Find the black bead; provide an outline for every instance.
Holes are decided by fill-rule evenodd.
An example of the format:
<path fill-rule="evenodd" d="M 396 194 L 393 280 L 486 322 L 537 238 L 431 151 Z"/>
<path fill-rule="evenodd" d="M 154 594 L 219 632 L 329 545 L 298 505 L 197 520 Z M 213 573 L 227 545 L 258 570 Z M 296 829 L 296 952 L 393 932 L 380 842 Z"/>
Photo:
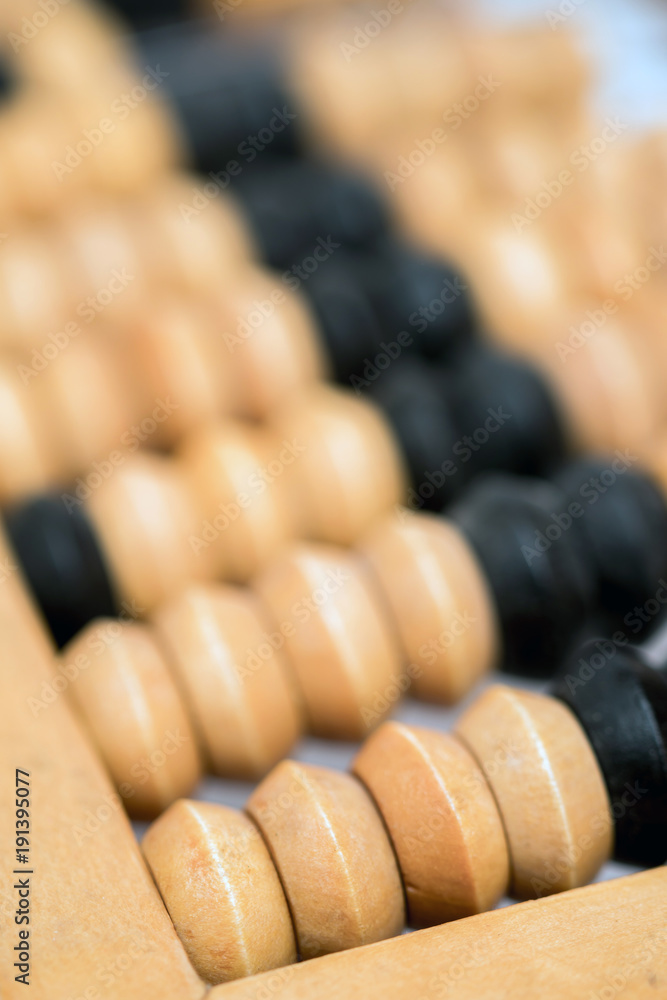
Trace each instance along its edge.
<path fill-rule="evenodd" d="M 48 494 L 31 499 L 6 513 L 6 527 L 9 539 L 38 604 L 59 646 L 63 645 L 91 620 L 100 616 L 114 616 L 118 610 L 109 575 L 93 528 L 82 506 L 77 506 L 68 511 L 60 495 Z"/>
<path fill-rule="evenodd" d="M 667 857 L 667 682 L 659 673 L 645 665 L 638 649 L 631 646 L 620 647 L 610 639 L 591 641 L 566 663 L 554 684 L 553 693 L 574 712 L 586 734 L 596 755 L 605 780 L 615 821 L 615 854 L 620 860 L 650 866 L 663 864 Z"/>
<path fill-rule="evenodd" d="M 12 96 L 16 86 L 16 79 L 10 67 L 7 63 L 4 58 L 0 57 L 0 105 Z"/>
<path fill-rule="evenodd" d="M 341 383 L 350 385 L 358 391 L 364 388 L 368 377 L 373 378 L 378 369 L 374 367 L 374 358 L 380 348 L 383 332 L 379 322 L 374 304 L 359 276 L 358 257 L 341 249 L 303 284 L 303 291 L 310 303 L 316 318 L 319 334 L 325 346 L 333 376 Z M 365 381 L 359 382 L 360 375 Z"/>
<path fill-rule="evenodd" d="M 451 405 L 453 416 L 470 451 L 469 463 L 473 474 L 486 470 L 500 470 L 524 475 L 541 476 L 548 474 L 562 461 L 565 447 L 564 431 L 558 407 L 547 385 L 534 367 L 510 355 L 501 353 L 479 343 L 460 353 L 454 363 L 451 380 Z"/>
<path fill-rule="evenodd" d="M 226 191 L 233 179 L 251 169 L 254 163 L 266 156 L 296 152 L 301 145 L 300 128 L 301 117 L 292 97 L 285 89 L 282 66 L 273 46 L 244 37 L 229 38 L 208 22 L 196 21 L 142 32 L 137 38 L 141 64 L 154 68 L 158 66 L 169 74 L 160 87 L 180 121 L 195 165 L 202 173 L 215 175 L 201 178 L 201 185 L 210 183 Z"/>
<path fill-rule="evenodd" d="M 559 474 L 556 481 L 566 494 L 568 508 L 582 511 L 573 521 L 573 531 L 586 557 L 594 567 L 598 583 L 599 601 L 606 610 L 622 619 L 630 619 L 636 606 L 640 607 L 655 596 L 667 576 L 667 504 L 659 487 L 646 475 L 629 467 L 627 458 L 613 456 L 607 459 L 585 459 L 571 464 Z"/>
<path fill-rule="evenodd" d="M 447 395 L 442 386 L 444 375 L 436 380 L 427 363 L 416 357 L 405 356 L 395 361 L 373 381 L 367 393 L 385 413 L 398 440 L 410 477 L 409 506 L 415 509 L 438 510 L 462 489 L 465 478 L 465 468 L 455 458 L 454 447 L 459 434 L 452 421 L 447 402 Z"/>
<path fill-rule="evenodd" d="M 583 624 L 591 609 L 594 586 L 585 560 L 571 541 L 571 534 L 556 521 L 564 499 L 559 491 L 547 481 L 490 473 L 477 479 L 448 513 L 460 526 L 471 542 L 483 566 L 498 608 L 504 645 L 503 660 L 505 668 L 516 673 L 543 676 L 551 675 L 562 661 L 570 639 Z"/>
<path fill-rule="evenodd" d="M 156 23 L 180 21 L 188 16 L 190 4 L 187 0 L 107 0 L 110 6 L 128 22 L 135 27 L 146 27 Z"/>
<path fill-rule="evenodd" d="M 387 208 L 377 189 L 358 173 L 312 161 L 268 158 L 263 156 L 255 169 L 244 172 L 234 184 L 234 192 L 241 200 L 246 216 L 258 242 L 263 257 L 270 266 L 290 272 L 291 277 L 284 277 L 288 283 L 308 281 L 308 272 L 303 268 L 312 266 L 309 258 L 313 258 L 317 269 L 327 267 L 341 248 L 363 248 L 373 244 L 386 230 L 389 224 Z"/>

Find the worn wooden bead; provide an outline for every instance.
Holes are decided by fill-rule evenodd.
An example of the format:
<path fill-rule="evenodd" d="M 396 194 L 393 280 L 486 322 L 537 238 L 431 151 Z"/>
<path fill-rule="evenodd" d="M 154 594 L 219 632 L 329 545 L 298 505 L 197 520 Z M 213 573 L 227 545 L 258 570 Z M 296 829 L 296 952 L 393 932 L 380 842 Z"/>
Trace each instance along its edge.
<path fill-rule="evenodd" d="M 189 705 L 206 755 L 217 774 L 250 779 L 260 777 L 288 752 L 301 733 L 302 725 L 301 708 L 297 690 L 282 651 L 286 639 L 279 633 L 270 633 L 259 603 L 250 591 L 219 585 L 189 587 L 184 593 L 159 609 L 152 619 Z"/>
<path fill-rule="evenodd" d="M 211 803 L 182 800 L 173 804 L 149 829 L 142 842 L 142 850 L 178 934 L 195 969 L 206 982 L 216 984 L 289 964 L 296 960 L 296 946 L 292 920 L 280 881 L 268 851 L 255 825 L 241 812 Z"/>
<path fill-rule="evenodd" d="M 143 615 L 182 589 L 186 582 L 211 578 L 211 567 L 204 555 L 193 550 L 191 540 L 198 528 L 194 501 L 179 468 L 171 460 L 155 455 L 137 453 L 124 459 L 112 472 L 109 478 L 98 483 L 87 503 L 88 512 L 102 546 L 120 596 L 134 603 Z"/>
<path fill-rule="evenodd" d="M 305 959 L 369 943 L 399 933 L 404 921 L 403 892 L 395 858 L 381 819 L 370 798 L 360 783 L 350 775 L 285 760 L 260 784 L 248 801 L 247 810 L 259 827 L 268 846 L 284 887 L 294 923 L 300 958 Z"/>
<path fill-rule="evenodd" d="M 182 700 L 166 665 L 160 649 L 147 626 L 99 618 L 82 631 L 62 652 L 60 672 L 70 682 L 66 690 L 108 769 L 129 813 L 134 816 L 149 818 L 159 813 L 176 799 L 191 792 L 201 777 L 201 764 L 192 728 Z"/>
<path fill-rule="evenodd" d="M 436 515 L 407 512 L 387 515 L 361 541 L 361 552 L 368 559 L 388 603 L 410 665 L 413 688 L 418 697 L 449 703 L 459 700 L 498 660 L 500 639 L 494 603 L 484 575 L 473 551 L 454 524 Z"/>
<path fill-rule="evenodd" d="M 303 450 L 290 469 L 290 477 L 301 533 L 315 539 L 345 545 L 354 543 L 378 516 L 402 500 L 405 490 L 404 469 L 389 426 L 374 405 L 345 391 L 322 385 L 303 392 L 289 401 L 274 414 L 271 423 L 278 434 L 289 440 L 296 440 Z"/>
<path fill-rule="evenodd" d="M 490 784 L 504 823 L 510 854 L 512 891 L 520 898 L 539 896 L 572 888 L 590 881 L 610 854 L 613 840 L 613 824 L 605 785 L 596 759 L 584 732 L 571 712 L 553 698 L 495 685 L 478 698 L 456 723 L 455 732 L 472 752 Z"/>
<path fill-rule="evenodd" d="M 381 813 L 396 852 L 406 893 L 409 920 L 415 926 L 425 926 L 479 913 L 492 908 L 506 890 L 509 879 L 509 856 L 502 822 L 490 788 L 475 760 L 459 741 L 445 734 L 396 722 L 387 722 L 365 742 L 353 763 L 352 770 L 368 789 Z"/>
<path fill-rule="evenodd" d="M 286 470 L 290 462 L 299 462 L 298 443 L 294 449 L 288 441 L 282 442 L 265 429 L 237 421 L 226 420 L 205 425 L 194 430 L 181 444 L 179 451 L 180 463 L 198 503 L 200 520 L 192 536 L 192 546 L 201 558 L 210 561 L 214 574 L 236 582 L 245 582 L 277 556 L 292 536 L 292 519 L 286 492 Z"/>
<path fill-rule="evenodd" d="M 326 374 L 326 364 L 313 317 L 304 300 L 275 276 L 249 267 L 242 278 L 230 288 L 221 282 L 222 294 L 217 297 L 217 311 L 218 335 L 227 349 L 229 362 L 233 367 L 237 384 L 240 412 L 251 418 L 265 418 L 284 400 L 302 392 Z"/>
<path fill-rule="evenodd" d="M 399 644 L 391 621 L 374 588 L 373 581 L 357 554 L 327 546 L 298 544 L 274 563 L 255 581 L 254 586 L 271 614 L 274 628 L 285 637 L 285 649 L 296 674 L 304 700 L 310 730 L 320 736 L 342 739 L 360 739 L 388 713 L 409 684 L 402 674 Z"/>

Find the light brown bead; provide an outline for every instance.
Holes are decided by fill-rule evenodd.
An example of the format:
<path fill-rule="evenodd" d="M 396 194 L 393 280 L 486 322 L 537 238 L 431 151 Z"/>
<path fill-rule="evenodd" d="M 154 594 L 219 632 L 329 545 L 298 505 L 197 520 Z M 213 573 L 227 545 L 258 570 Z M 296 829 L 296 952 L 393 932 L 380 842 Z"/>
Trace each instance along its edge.
<path fill-rule="evenodd" d="M 302 729 L 301 708 L 295 684 L 282 651 L 286 638 L 280 633 L 272 633 L 263 618 L 261 605 L 250 591 L 213 584 L 192 587 L 159 609 L 152 620 L 189 705 L 208 759 L 216 773 L 231 777 L 257 779 L 286 754 L 300 735 Z"/>
<path fill-rule="evenodd" d="M 42 491 L 53 482 L 56 472 L 56 464 L 44 437 L 42 424 L 29 388 L 35 374 L 30 366 L 13 364 L 8 360 L 0 362 L 0 503 L 10 503 L 30 494 Z"/>
<path fill-rule="evenodd" d="M 140 417 L 132 383 L 125 380 L 120 356 L 115 344 L 98 329 L 89 329 L 76 323 L 68 323 L 60 332 L 58 354 L 50 354 L 45 367 L 30 384 L 41 423 L 47 433 L 54 454 L 57 458 L 59 478 L 67 483 L 94 469 L 94 462 L 110 469 L 111 454 L 115 458 L 126 451 L 126 442 L 136 417 Z"/>
<path fill-rule="evenodd" d="M 409 921 L 415 926 L 425 926 L 471 915 L 492 908 L 506 890 L 509 878 L 509 858 L 503 825 L 491 791 L 484 776 L 471 755 L 458 740 L 448 735 L 396 722 L 387 722 L 365 742 L 353 763 L 352 770 L 368 789 L 382 815 L 397 855 L 406 894 Z"/>
<path fill-rule="evenodd" d="M 212 991 L 209 1000 L 254 1000 L 265 995 L 277 1000 L 409 1000 L 446 997 L 450 1000 L 529 1000 L 562 1000 L 566 997 L 611 998 L 624 992 L 635 1000 L 652 1000 L 667 988 L 667 957 L 664 946 L 667 915 L 667 869 L 662 867 L 554 896 L 508 907 L 400 937 L 368 947 L 326 957 Z"/>
<path fill-rule="evenodd" d="M 520 898 L 546 895 L 579 886 L 591 880 L 609 856 L 613 841 L 613 823 L 603 777 L 589 743 L 577 720 L 564 705 L 552 698 L 495 685 L 478 698 L 456 723 L 455 732 L 472 752 L 490 784 L 504 823 L 510 854 L 512 891 Z"/>
<path fill-rule="evenodd" d="M 122 802 L 74 714 L 61 684 L 56 685 L 56 663 L 50 640 L 26 593 L 16 561 L 0 530 L 0 561 L 4 576 L 0 591 L 0 755 L 5 764 L 7 779 L 0 784 L 0 834 L 5 844 L 13 845 L 16 835 L 16 802 L 15 767 L 29 771 L 30 807 L 30 880 L 31 952 L 40 954 L 31 961 L 28 989 L 15 981 L 14 959 L 0 963 L 0 987 L 3 997 L 19 997 L 21 990 L 34 997 L 83 997 L 92 988 L 103 989 L 101 976 L 111 972 L 116 980 L 108 995 L 130 1000 L 176 996 L 184 1000 L 199 1000 L 205 987 L 192 968 L 141 856 Z M 22 927 L 13 923 L 19 897 L 11 887 L 18 877 L 15 851 L 0 851 L 2 894 L 3 949 L 9 957 L 9 943 Z"/>
<path fill-rule="evenodd" d="M 67 321 L 66 299 L 63 270 L 54 258 L 52 247 L 45 241 L 43 231 L 35 229 L 25 229 L 14 234 L 0 245 L 0 343 L 6 347 L 11 347 L 33 358 L 29 351 L 34 347 L 38 349 L 48 342 L 48 333 L 62 329 Z"/>
<path fill-rule="evenodd" d="M 62 652 L 59 671 L 69 682 L 67 690 L 88 733 L 105 763 L 129 813 L 135 817 L 152 818 L 181 796 L 191 793 L 201 776 L 201 765 L 194 734 L 186 710 L 155 639 L 147 626 L 100 618 L 85 628 Z"/>
<path fill-rule="evenodd" d="M 245 582 L 275 558 L 287 544 L 292 534 L 291 517 L 285 493 L 285 471 L 291 463 L 299 460 L 289 442 L 282 443 L 263 428 L 232 420 L 220 420 L 196 429 L 184 439 L 179 449 L 180 465 L 198 502 L 199 520 L 193 541 L 196 551 L 211 561 L 215 575 L 237 582 Z"/>
<path fill-rule="evenodd" d="M 656 371 L 651 369 L 650 358 L 641 342 L 609 317 L 603 327 L 583 343 L 568 352 L 567 326 L 561 328 L 559 340 L 565 345 L 566 353 L 555 344 L 538 361 L 551 381 L 574 443 L 584 452 L 603 453 L 640 446 L 658 428 L 664 403 Z M 580 325 L 587 317 L 582 310 L 576 325 Z"/>
<path fill-rule="evenodd" d="M 247 810 L 261 830 L 280 876 L 293 918 L 300 958 L 305 959 L 381 940 L 400 931 L 404 921 L 403 893 L 395 858 L 380 817 L 367 793 L 353 776 L 313 766 L 285 760 L 260 784 L 248 801 Z"/>
<path fill-rule="evenodd" d="M 160 426 L 160 442 L 170 445 L 201 424 L 238 409 L 235 387 L 229 359 L 210 309 L 198 300 L 166 294 L 152 297 L 145 307 L 137 311 L 130 328 L 126 349 L 136 368 L 142 384 L 147 408 L 154 406 L 157 399 L 168 400 L 175 409 L 170 419 Z"/>
<path fill-rule="evenodd" d="M 326 365 L 314 318 L 302 298 L 271 273 L 248 267 L 242 278 L 230 287 L 223 286 L 223 293 L 217 297 L 217 333 L 227 352 L 228 362 L 232 366 L 237 380 L 241 415 L 261 419 L 270 415 L 277 405 L 294 394 L 300 395 L 305 389 L 324 377 Z"/>
<path fill-rule="evenodd" d="M 221 193 L 201 208 L 201 181 L 197 177 L 181 173 L 168 175 L 142 195 L 141 202 L 136 205 L 134 215 L 135 232 L 143 247 L 156 281 L 171 290 L 181 289 L 200 294 L 217 294 L 221 284 L 237 281 L 255 252 L 245 221 L 234 200 Z"/>
<path fill-rule="evenodd" d="M 240 812 L 212 803 L 181 800 L 170 807 L 149 829 L 142 842 L 142 850 L 178 934 L 195 969 L 206 982 L 216 984 L 255 974 L 294 962 L 297 958 L 293 926 L 284 892 L 269 853 L 255 825 Z"/>
<path fill-rule="evenodd" d="M 190 581 L 211 578 L 211 567 L 205 552 L 196 552 L 191 543 L 199 527 L 193 498 L 178 466 L 171 460 L 155 455 L 137 453 L 129 457 L 121 456 L 122 460 L 105 480 L 99 472 L 90 487 L 92 492 L 87 502 L 88 512 L 101 543 L 117 592 L 143 615 L 182 589 Z"/>
<path fill-rule="evenodd" d="M 274 414 L 271 422 L 277 434 L 298 444 L 302 450 L 290 470 L 290 480 L 300 533 L 314 539 L 344 545 L 353 544 L 378 516 L 403 499 L 405 483 L 401 457 L 390 427 L 378 409 L 371 403 L 341 389 L 322 385 L 303 392 L 289 401 Z"/>
<path fill-rule="evenodd" d="M 385 516 L 361 541 L 361 553 L 368 558 L 389 606 L 409 662 L 414 691 L 421 698 L 449 703 L 458 701 L 498 660 L 500 643 L 495 607 L 482 571 L 471 548 L 452 523 L 433 515 L 404 511 Z"/>
<path fill-rule="evenodd" d="M 402 674 L 398 640 L 387 612 L 375 591 L 372 579 L 358 556 L 350 551 L 319 545 L 298 544 L 294 546 L 255 581 L 254 587 L 271 613 L 274 628 L 285 636 L 285 647 L 302 692 L 311 731 L 320 736 L 342 739 L 360 739 L 391 710 L 409 684 Z"/>

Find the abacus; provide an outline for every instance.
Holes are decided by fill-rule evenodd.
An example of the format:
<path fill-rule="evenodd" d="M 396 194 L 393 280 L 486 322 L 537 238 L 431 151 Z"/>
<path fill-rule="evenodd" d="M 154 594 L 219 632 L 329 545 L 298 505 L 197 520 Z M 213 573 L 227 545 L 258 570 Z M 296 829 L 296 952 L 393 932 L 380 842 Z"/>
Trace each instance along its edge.
<path fill-rule="evenodd" d="M 445 43 L 439 18 L 421 10 L 402 39 L 393 28 L 346 74 L 331 59 L 330 22 L 287 33 L 291 69 L 276 47 L 221 40 L 196 24 L 138 34 L 140 58 L 170 59 L 168 94 L 179 124 L 164 111 L 159 70 L 138 77 L 111 22 L 75 4 L 23 52 L 17 10 L 4 14 L 24 83 L 0 128 L 9 195 L 1 218 L 25 228 L 0 265 L 3 346 L 0 499 L 9 504 L 1 607 L 8 669 L 7 731 L 31 766 L 16 768 L 17 796 L 28 803 L 33 773 L 49 783 L 74 818 L 68 830 L 55 818 L 57 861 L 47 861 L 49 890 L 47 966 L 35 972 L 29 934 L 17 938 L 16 981 L 83 994 L 202 996 L 208 985 L 263 972 L 268 978 L 218 988 L 232 995 L 325 996 L 332 988 L 394 995 L 491 989 L 488 968 L 461 984 L 427 955 L 472 939 L 478 928 L 543 947 L 535 921 L 568 946 L 577 905 L 603 928 L 610 886 L 580 890 L 610 854 L 644 866 L 664 861 L 666 693 L 664 676 L 630 648 L 579 685 L 568 672 L 569 651 L 651 597 L 667 565 L 660 314 L 664 298 L 660 281 L 632 301 L 614 322 L 558 368 L 554 339 L 585 304 L 594 326 L 619 264 L 637 266 L 646 234 L 661 232 L 648 197 L 626 216 L 608 211 L 615 195 L 640 178 L 654 191 L 661 172 L 659 139 L 620 151 L 609 176 L 591 168 L 592 185 L 564 199 L 560 222 L 540 221 L 520 247 L 500 215 L 535 176 L 512 177 L 513 112 L 535 121 L 547 110 L 559 124 L 547 141 L 532 138 L 533 168 L 549 171 L 585 124 L 583 71 L 562 75 L 567 38 L 486 38 L 463 30 Z M 436 156 L 405 198 L 416 160 L 391 120 L 394 106 L 426 133 L 440 114 L 439 100 L 472 87 L 482 66 L 504 72 L 508 96 L 447 156 Z M 384 719 L 408 688 L 429 701 L 456 703 L 490 668 L 543 675 L 562 667 L 552 698 L 496 685 L 472 702 L 450 735 Z M 235 181 L 229 153 L 257 126 L 258 141 L 282 157 L 308 147 L 344 155 L 388 182 L 399 221 L 431 254 L 403 242 L 373 188 L 341 170 L 285 159 Z M 365 740 L 348 774 L 283 759 L 304 729 L 328 739 Z M 617 883 L 619 906 L 650 899 L 655 910 L 633 925 L 617 952 L 631 961 L 641 934 L 659 936 L 661 874 L 658 870 Z M 242 812 L 188 799 L 204 769 L 260 782 Z M 105 108 L 118 87 L 130 87 L 131 124 L 76 132 Z M 174 173 L 180 130 L 211 184 Z M 62 652 L 55 661 L 18 577 L 23 572 Z M 589 982 L 600 989 L 613 958 L 604 940 L 596 940 Z M 61 191 L 40 169 L 68 139 Z M 157 817 L 137 854 L 123 811 L 141 819 Z M 96 929 L 84 925 L 96 872 L 105 895 Z M 75 939 L 58 965 L 48 952 L 70 921 L 76 913 Z M 530 254 L 537 288 L 518 287 L 511 266 Z M 311 240 L 324 252 L 326 267 L 300 268 L 299 255 Z M 652 989 L 666 973 L 652 949 L 640 980 Z M 539 901 L 484 917 L 504 893 Z M 88 886 L 82 894 L 65 872 L 79 849 Z M 409 925 L 454 924 L 364 949 L 398 934 Z M 286 96 L 279 127 L 261 129 L 266 110 Z M 450 46 L 447 86 L 427 76 Z M 450 239 L 463 204 L 473 224 L 458 243 Z M 24 913 L 34 871 L 26 867 L 15 915 Z M 181 30 L 202 56 L 197 86 Z M 476 336 L 480 315 L 502 346 L 487 345 Z M 381 337 L 403 315 L 416 334 Z M 461 205 L 444 194 L 443 179 L 454 176 Z M 213 134 L 210 115 L 224 96 L 226 111 Z M 98 966 L 77 963 L 84 938 Z M 608 456 L 561 463 L 579 449 Z M 279 286 L 257 259 L 284 270 Z M 289 131 L 294 106 L 308 125 Z M 435 191 L 441 216 L 422 211 Z M 573 985 L 562 969 L 554 997 Z M 540 956 L 527 973 L 543 982 Z M 580 664 L 605 642 L 576 652 Z M 73 312 L 92 328 L 80 338 Z M 417 987 L 405 974 L 418 957 Z M 470 276 L 472 295 L 449 260 Z M 345 389 L 320 383 L 330 371 Z M 380 71 L 385 92 L 366 84 Z M 62 331 L 43 339 L 46 320 Z M 525 970 L 504 967 L 526 986 Z"/>

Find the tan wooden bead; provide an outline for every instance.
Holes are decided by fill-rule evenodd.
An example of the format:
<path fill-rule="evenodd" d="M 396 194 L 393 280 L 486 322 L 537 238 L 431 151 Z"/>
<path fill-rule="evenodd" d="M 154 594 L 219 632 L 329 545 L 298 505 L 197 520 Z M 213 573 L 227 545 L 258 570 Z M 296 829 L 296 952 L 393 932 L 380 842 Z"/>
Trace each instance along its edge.
<path fill-rule="evenodd" d="M 267 995 L 274 1000 L 409 1000 L 446 997 L 450 1000 L 526 1000 L 562 1000 L 566 997 L 607 1000 L 624 992 L 634 1000 L 652 1000 L 667 989 L 667 956 L 664 946 L 667 917 L 667 867 L 606 881 L 556 896 L 507 907 L 348 952 L 337 954 L 211 991 L 209 1000 L 256 1000 Z"/>
<path fill-rule="evenodd" d="M 42 426 L 29 389 L 30 381 L 26 384 L 16 364 L 7 361 L 0 362 L 0 503 L 10 503 L 30 494 L 41 491 L 53 483 L 56 473 L 56 465 L 44 437 Z M 31 369 L 25 366 L 28 373 L 26 377 L 32 380 Z"/>
<path fill-rule="evenodd" d="M 126 381 L 117 347 L 98 330 L 88 330 L 76 323 L 67 323 L 60 332 L 59 347 L 52 345 L 56 354 L 47 355 L 46 366 L 30 384 L 41 422 L 49 433 L 61 480 L 70 481 L 94 467 L 95 462 L 108 464 L 110 454 L 119 455 L 123 450 L 135 418 L 140 415 L 132 385 Z"/>
<path fill-rule="evenodd" d="M 26 229 L 14 234 L 0 246 L 0 344 L 30 355 L 30 349 L 43 347 L 48 340 L 48 333 L 62 329 L 68 320 L 63 272 L 53 254 L 52 247 L 46 242 L 42 230 Z"/>
<path fill-rule="evenodd" d="M 281 649 L 286 639 L 279 633 L 270 634 L 258 601 L 250 591 L 212 584 L 192 587 L 157 611 L 153 621 L 189 705 L 208 759 L 216 773 L 226 776 L 251 779 L 260 777 L 289 751 L 302 732 L 301 708 L 296 687 Z"/>
<path fill-rule="evenodd" d="M 341 389 L 321 385 L 305 391 L 289 401 L 274 414 L 271 423 L 278 434 L 289 440 L 296 441 L 303 450 L 289 471 L 300 533 L 314 539 L 342 545 L 353 544 L 378 516 L 402 500 L 406 487 L 401 457 L 390 427 L 378 409 L 371 403 Z"/>
<path fill-rule="evenodd" d="M 454 524 L 434 515 L 406 511 L 385 516 L 361 541 L 360 550 L 369 561 L 386 598 L 409 661 L 414 691 L 421 698 L 449 703 L 458 701 L 498 660 L 500 641 L 495 607 L 486 580 L 473 552 Z"/>
<path fill-rule="evenodd" d="M 156 279 L 171 290 L 179 288 L 194 292 L 215 294 L 223 283 L 236 281 L 254 255 L 253 243 L 243 217 L 234 200 L 220 193 L 215 199 L 207 200 L 200 192 L 201 182 L 198 178 L 184 174 L 170 174 L 152 187 L 135 206 L 134 219 L 135 232 L 142 243 Z"/>
<path fill-rule="evenodd" d="M 88 512 L 101 543 L 117 592 L 137 608 L 139 614 L 145 614 L 183 588 L 186 583 L 200 579 L 211 579 L 212 571 L 205 552 L 195 552 L 191 542 L 198 528 L 195 505 L 187 484 L 174 461 L 155 455 L 137 453 L 129 457 L 121 455 L 122 461 L 105 480 L 97 473 L 92 494 L 87 501 Z M 85 480 L 91 484 L 91 475 Z"/>
<path fill-rule="evenodd" d="M 229 362 L 233 365 L 238 387 L 241 415 L 261 419 L 267 417 L 279 403 L 294 394 L 301 394 L 304 389 L 324 377 L 326 365 L 314 319 L 301 296 L 288 288 L 278 277 L 257 268 L 248 267 L 242 278 L 231 287 L 224 287 L 217 301 L 219 331 L 218 335 L 227 347 Z"/>
<path fill-rule="evenodd" d="M 255 581 L 254 587 L 271 613 L 275 629 L 285 636 L 285 648 L 300 685 L 311 731 L 317 735 L 340 739 L 360 739 L 380 722 L 407 688 L 407 678 L 402 674 L 399 644 L 387 612 L 374 588 L 373 581 L 360 558 L 352 552 L 327 546 L 302 544 L 294 546 Z"/>
<path fill-rule="evenodd" d="M 179 449 L 180 463 L 198 503 L 200 519 L 193 541 L 195 550 L 209 559 L 216 575 L 237 582 L 246 582 L 280 553 L 292 536 L 291 516 L 285 492 L 285 469 L 289 463 L 300 461 L 287 441 L 284 446 L 266 429 L 233 420 L 221 420 L 196 429 L 184 439 Z"/>
<path fill-rule="evenodd" d="M 471 915 L 492 908 L 507 889 L 509 878 L 509 856 L 502 822 L 490 788 L 474 759 L 458 740 L 448 735 L 396 722 L 387 722 L 365 742 L 352 765 L 352 770 L 368 789 L 383 817 L 396 853 L 406 893 L 409 920 L 415 926 L 425 926 Z"/>
<path fill-rule="evenodd" d="M 284 892 L 269 853 L 255 825 L 241 812 L 211 803 L 182 800 L 175 803 L 149 828 L 142 842 L 142 850 L 179 936 L 195 969 L 206 982 L 216 984 L 255 974 L 294 962 L 297 958 L 293 926 Z"/>
<path fill-rule="evenodd" d="M 651 369 L 649 358 L 642 344 L 609 316 L 602 329 L 584 343 L 565 353 L 554 344 L 538 361 L 553 385 L 573 441 L 577 447 L 586 452 L 601 453 L 640 446 L 659 426 L 662 406 L 657 372 Z M 563 335 L 566 326 L 560 329 L 560 340 L 568 351 L 568 337 Z M 585 320 L 587 312 L 581 311 L 577 325 Z"/>
<path fill-rule="evenodd" d="M 99 618 L 85 628 L 61 653 L 60 674 L 69 681 L 67 691 L 91 739 L 105 763 L 129 813 L 135 817 L 152 818 L 181 796 L 191 793 L 201 777 L 201 765 L 194 733 L 178 690 L 170 674 L 159 646 L 148 626 Z"/>
<path fill-rule="evenodd" d="M 404 922 L 404 900 L 400 878 L 392 848 L 379 815 L 368 794 L 353 776 L 314 766 L 285 761 L 276 767 L 251 795 L 246 808 L 259 827 L 268 846 L 282 882 L 292 914 L 300 957 L 305 959 L 381 940 L 400 931 Z"/>
<path fill-rule="evenodd" d="M 68 266 L 68 281 L 72 313 L 77 316 L 87 315 L 91 306 L 101 313 L 106 321 L 127 322 L 148 294 L 148 267 L 133 236 L 124 202 L 91 194 L 67 201 L 57 219 L 57 235 L 63 244 Z M 93 303 L 86 301 L 92 295 Z"/>
<path fill-rule="evenodd" d="M 613 841 L 613 824 L 605 784 L 589 742 L 576 719 L 565 706 L 553 698 L 496 685 L 482 694 L 456 723 L 455 732 L 472 752 L 490 784 L 504 823 L 510 854 L 512 891 L 520 898 L 545 895 L 579 886 L 591 880 L 609 856 Z"/>
<path fill-rule="evenodd" d="M 0 755 L 11 777 L 0 784 L 0 836 L 5 844 L 13 844 L 16 834 L 16 808 L 15 766 L 30 773 L 30 870 L 42 874 L 30 876 L 31 952 L 40 952 L 31 962 L 28 995 L 39 997 L 83 997 L 93 989 L 124 1000 L 145 1000 L 170 995 L 185 1000 L 198 1000 L 206 990 L 190 964 L 143 860 L 121 800 L 74 714 L 61 685 L 55 686 L 56 659 L 41 621 L 26 594 L 15 557 L 0 530 L 0 560 L 6 572 L 0 591 Z M 3 951 L 8 958 L 20 927 L 13 924 L 17 904 L 15 851 L 1 851 Z M 0 963 L 0 987 L 3 997 L 17 998 L 22 990 L 12 960 Z M 102 982 L 114 975 L 113 988 L 107 991 Z"/>
<path fill-rule="evenodd" d="M 171 446 L 196 426 L 238 409 L 230 361 L 219 334 L 213 325 L 213 316 L 203 303 L 180 296 L 151 297 L 150 302 L 136 312 L 127 341 L 127 348 L 135 362 L 149 404 L 158 399 L 170 400 L 175 407 L 172 417 L 160 427 L 160 441 Z"/>

